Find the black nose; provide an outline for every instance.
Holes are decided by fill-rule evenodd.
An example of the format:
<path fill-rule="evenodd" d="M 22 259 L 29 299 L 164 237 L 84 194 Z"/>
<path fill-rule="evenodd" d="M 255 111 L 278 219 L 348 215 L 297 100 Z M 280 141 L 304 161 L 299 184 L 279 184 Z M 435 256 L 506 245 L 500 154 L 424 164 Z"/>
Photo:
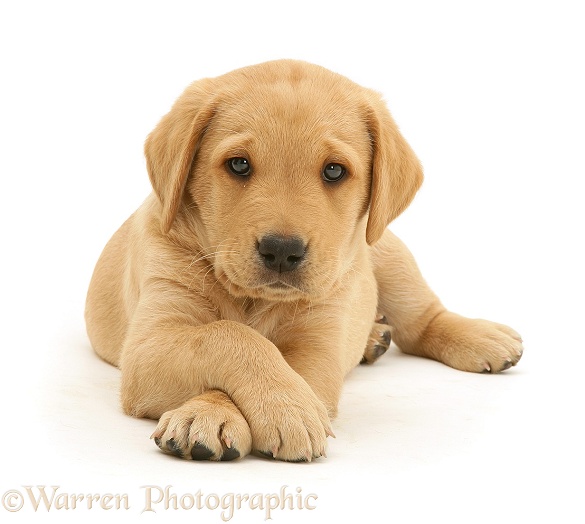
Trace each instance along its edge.
<path fill-rule="evenodd" d="M 262 258 L 266 267 L 272 270 L 280 272 L 287 272 L 296 269 L 305 256 L 306 246 L 302 240 L 296 237 L 288 237 L 273 235 L 267 235 L 260 240 L 257 246 L 258 251 Z"/>

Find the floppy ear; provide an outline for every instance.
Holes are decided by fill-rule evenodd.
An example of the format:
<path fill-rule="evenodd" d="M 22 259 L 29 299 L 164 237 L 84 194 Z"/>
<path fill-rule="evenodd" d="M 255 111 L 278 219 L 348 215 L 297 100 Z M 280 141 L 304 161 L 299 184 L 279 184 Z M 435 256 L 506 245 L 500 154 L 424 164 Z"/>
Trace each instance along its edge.
<path fill-rule="evenodd" d="M 177 214 L 190 171 L 202 136 L 214 113 L 214 106 L 210 86 L 210 80 L 204 79 L 190 85 L 174 104 L 168 114 L 164 116 L 147 138 L 145 144 L 145 152 L 148 174 L 153 188 L 161 204 L 161 226 L 164 233 L 168 233 Z"/>
<path fill-rule="evenodd" d="M 378 241 L 389 223 L 406 209 L 414 197 L 423 180 L 423 172 L 419 161 L 399 131 L 384 102 L 378 94 L 372 92 L 368 112 L 368 123 L 370 135 L 373 143 L 373 154 L 369 214 L 366 232 L 367 243 L 371 245 Z"/>

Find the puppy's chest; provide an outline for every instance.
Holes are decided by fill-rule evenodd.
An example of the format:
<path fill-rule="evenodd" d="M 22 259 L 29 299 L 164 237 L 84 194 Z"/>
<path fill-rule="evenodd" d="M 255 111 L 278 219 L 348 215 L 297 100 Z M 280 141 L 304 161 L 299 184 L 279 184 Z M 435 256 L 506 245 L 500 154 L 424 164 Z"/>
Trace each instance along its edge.
<path fill-rule="evenodd" d="M 289 330 L 292 325 L 302 317 L 302 309 L 297 306 L 293 305 L 286 304 L 271 303 L 258 300 L 245 299 L 240 302 L 232 302 L 229 306 L 224 302 L 220 308 L 220 314 L 222 319 L 240 322 L 252 328 L 268 339 L 275 343 L 281 338 L 282 333 Z"/>

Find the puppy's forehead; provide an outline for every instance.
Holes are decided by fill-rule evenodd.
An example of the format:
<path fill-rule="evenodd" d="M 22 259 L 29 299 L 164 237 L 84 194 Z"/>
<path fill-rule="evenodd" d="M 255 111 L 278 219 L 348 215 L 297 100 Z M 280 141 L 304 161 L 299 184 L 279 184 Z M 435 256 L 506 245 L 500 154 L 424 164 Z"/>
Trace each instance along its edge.
<path fill-rule="evenodd" d="M 216 118 L 220 128 L 235 133 L 243 133 L 251 130 L 268 138 L 284 134 L 307 138 L 323 136 L 334 137 L 346 142 L 367 141 L 367 130 L 365 112 L 365 89 L 345 78 L 322 68 L 301 63 L 287 61 L 283 63 L 269 64 L 242 69 L 218 79 Z"/>

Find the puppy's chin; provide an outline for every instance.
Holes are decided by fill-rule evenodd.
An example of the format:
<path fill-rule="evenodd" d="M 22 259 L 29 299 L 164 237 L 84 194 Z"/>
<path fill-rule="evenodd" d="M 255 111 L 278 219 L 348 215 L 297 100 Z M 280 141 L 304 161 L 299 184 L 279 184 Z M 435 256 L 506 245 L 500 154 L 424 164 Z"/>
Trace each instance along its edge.
<path fill-rule="evenodd" d="M 256 282 L 251 285 L 243 285 L 227 275 L 225 271 L 221 270 L 216 270 L 216 277 L 221 284 L 231 295 L 241 298 L 249 298 L 280 302 L 291 302 L 301 300 L 314 300 L 317 296 L 299 286 L 291 284 L 275 278 L 266 282 Z"/>

